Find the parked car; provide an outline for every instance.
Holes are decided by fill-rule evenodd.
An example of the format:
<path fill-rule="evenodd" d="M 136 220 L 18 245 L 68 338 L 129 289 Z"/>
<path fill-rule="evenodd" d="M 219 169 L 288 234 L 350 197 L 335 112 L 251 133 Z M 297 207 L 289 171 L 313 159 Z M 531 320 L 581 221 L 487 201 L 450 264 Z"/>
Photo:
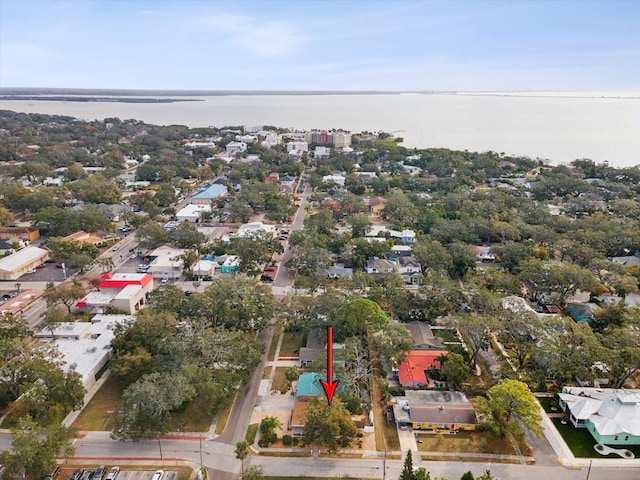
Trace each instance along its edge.
<path fill-rule="evenodd" d="M 56 260 L 52 258 L 45 260 L 45 262 L 43 262 L 49 264 L 56 263 Z"/>
<path fill-rule="evenodd" d="M 45 268 L 45 264 L 40 264 L 35 267 L 37 269 L 41 269 Z"/>
<path fill-rule="evenodd" d="M 32 274 L 36 272 L 36 270 L 34 269 L 29 269 L 24 273 L 28 274 Z"/>
<path fill-rule="evenodd" d="M 118 466 L 113 466 L 109 471 L 105 477 L 104 480 L 115 480 L 119 473 L 120 469 Z"/>
<path fill-rule="evenodd" d="M 76 469 L 73 473 L 69 479 L 70 480 L 80 480 L 84 472 L 84 470 L 82 469 Z"/>
<path fill-rule="evenodd" d="M 102 480 L 106 472 L 106 466 L 102 465 L 103 466 L 99 466 L 95 471 L 92 478 L 94 479 L 92 480 Z"/>

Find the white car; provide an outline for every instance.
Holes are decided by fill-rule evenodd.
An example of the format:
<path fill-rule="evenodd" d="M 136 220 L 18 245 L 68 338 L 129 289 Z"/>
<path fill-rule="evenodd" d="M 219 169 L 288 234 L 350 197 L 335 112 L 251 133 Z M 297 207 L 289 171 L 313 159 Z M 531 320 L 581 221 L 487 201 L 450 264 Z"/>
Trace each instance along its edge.
<path fill-rule="evenodd" d="M 168 279 L 169 278 L 165 277 L 161 280 L 161 283 L 165 284 L 168 283 Z"/>

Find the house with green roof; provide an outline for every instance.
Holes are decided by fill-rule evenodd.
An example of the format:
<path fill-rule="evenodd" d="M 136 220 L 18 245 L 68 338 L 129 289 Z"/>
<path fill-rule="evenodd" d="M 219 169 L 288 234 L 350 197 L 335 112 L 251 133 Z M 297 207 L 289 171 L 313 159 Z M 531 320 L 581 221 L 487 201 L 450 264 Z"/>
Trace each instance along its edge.
<path fill-rule="evenodd" d="M 306 397 L 324 395 L 324 390 L 319 380 L 326 380 L 326 376 L 327 375 L 315 372 L 308 372 L 300 375 L 296 384 L 296 397 Z M 346 387 L 342 382 L 338 384 L 335 393 L 339 395 L 346 391 Z M 338 379 L 334 374 L 333 379 L 336 380 Z"/>

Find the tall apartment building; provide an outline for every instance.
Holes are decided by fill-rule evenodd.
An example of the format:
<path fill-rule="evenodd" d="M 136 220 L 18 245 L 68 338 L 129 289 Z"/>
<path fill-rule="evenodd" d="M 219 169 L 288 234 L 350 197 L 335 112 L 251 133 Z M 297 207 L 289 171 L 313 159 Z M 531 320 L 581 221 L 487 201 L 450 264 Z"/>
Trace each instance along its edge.
<path fill-rule="evenodd" d="M 307 133 L 307 142 L 311 144 L 322 145 L 332 144 L 335 147 L 340 148 L 351 145 L 351 134 L 343 131 L 338 131 L 328 132 L 325 130 L 313 130 Z"/>

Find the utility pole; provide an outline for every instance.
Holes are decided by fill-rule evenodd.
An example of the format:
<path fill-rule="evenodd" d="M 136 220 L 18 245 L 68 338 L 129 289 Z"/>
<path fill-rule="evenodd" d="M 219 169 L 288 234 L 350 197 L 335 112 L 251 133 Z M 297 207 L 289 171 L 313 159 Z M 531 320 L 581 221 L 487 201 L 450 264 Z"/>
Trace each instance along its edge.
<path fill-rule="evenodd" d="M 386 448 L 384 449 L 383 462 L 383 480 L 386 480 Z"/>
<path fill-rule="evenodd" d="M 163 460 L 163 455 L 161 445 L 160 437 L 158 434 L 157 438 L 159 447 L 160 455 L 160 459 Z"/>
<path fill-rule="evenodd" d="M 200 434 L 199 438 L 200 450 L 200 469 L 202 472 L 203 467 L 202 450 L 202 437 Z"/>
<path fill-rule="evenodd" d="M 586 479 L 587 480 L 589 479 L 591 469 L 592 465 L 592 460 L 590 460 L 589 466 Z"/>

